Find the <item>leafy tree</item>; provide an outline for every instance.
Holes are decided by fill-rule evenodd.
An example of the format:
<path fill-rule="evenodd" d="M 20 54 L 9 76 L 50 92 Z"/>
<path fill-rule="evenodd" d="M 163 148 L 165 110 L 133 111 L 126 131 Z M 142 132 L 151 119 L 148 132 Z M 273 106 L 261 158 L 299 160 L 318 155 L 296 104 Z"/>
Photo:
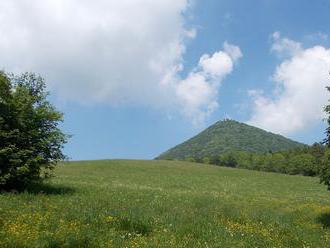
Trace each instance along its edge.
<path fill-rule="evenodd" d="M 310 154 L 301 154 L 293 156 L 292 156 L 289 161 L 289 174 L 301 174 L 305 176 L 313 176 L 316 174 L 315 163 L 314 164 L 315 158 Z"/>
<path fill-rule="evenodd" d="M 184 159 L 186 160 L 184 161 L 191 162 L 196 162 L 196 159 L 193 157 L 188 157 Z"/>
<path fill-rule="evenodd" d="M 205 157 L 202 159 L 202 163 L 206 164 L 210 164 L 210 158 L 209 157 Z"/>
<path fill-rule="evenodd" d="M 46 91 L 45 81 L 40 77 L 32 73 L 25 73 L 19 76 L 9 75 L 0 71 L 0 189 L 23 189 L 28 185 L 33 182 L 39 181 L 51 175 L 51 171 L 59 160 L 63 160 L 65 157 L 62 152 L 63 145 L 66 143 L 68 136 L 62 133 L 58 126 L 62 120 L 63 115 L 54 108 L 47 100 L 48 93 Z"/>
<path fill-rule="evenodd" d="M 325 106 L 324 110 L 327 115 L 327 120 L 326 118 L 327 124 L 326 132 L 326 137 L 324 140 L 324 142 L 327 148 L 327 151 L 326 151 L 324 160 L 322 165 L 323 165 L 321 170 L 320 173 L 320 181 L 326 185 L 330 191 L 330 151 L 329 153 L 330 147 L 330 102 L 329 104 Z M 330 87 L 326 87 L 328 91 L 330 91 Z"/>
<path fill-rule="evenodd" d="M 322 162 L 322 166 L 320 170 L 320 179 L 321 183 L 325 184 L 328 188 L 330 191 L 330 149 L 327 149 L 326 151 Z"/>
<path fill-rule="evenodd" d="M 220 165 L 222 165 L 228 167 L 236 167 L 237 165 L 237 161 L 235 157 L 234 152 L 229 152 L 224 154 L 219 157 Z"/>
<path fill-rule="evenodd" d="M 271 164 L 272 166 L 272 170 L 270 171 L 284 173 L 286 172 L 286 160 L 284 155 L 280 153 L 274 153 L 272 156 Z"/>
<path fill-rule="evenodd" d="M 330 103 L 324 107 L 324 110 L 327 115 L 327 120 L 326 118 L 327 125 L 326 132 L 325 130 L 326 138 L 324 139 L 324 143 L 328 146 L 326 147 L 330 147 Z M 326 87 L 326 88 L 330 93 L 330 87 Z"/>
<path fill-rule="evenodd" d="M 235 153 L 235 157 L 237 161 L 237 164 L 239 168 L 246 168 L 246 169 L 250 168 L 250 167 L 252 163 L 252 154 L 244 151 L 238 151 L 236 152 Z"/>

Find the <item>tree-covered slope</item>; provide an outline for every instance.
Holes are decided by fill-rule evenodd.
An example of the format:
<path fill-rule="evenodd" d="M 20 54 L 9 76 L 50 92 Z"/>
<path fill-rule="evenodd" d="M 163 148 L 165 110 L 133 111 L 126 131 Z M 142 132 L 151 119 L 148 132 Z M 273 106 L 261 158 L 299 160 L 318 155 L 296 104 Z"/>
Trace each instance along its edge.
<path fill-rule="evenodd" d="M 279 135 L 242 123 L 232 120 L 224 120 L 216 123 L 189 140 L 172 148 L 160 155 L 157 159 L 183 159 L 191 157 L 195 158 L 212 157 L 231 151 L 245 151 L 249 152 L 260 153 L 272 151 L 272 152 L 292 149 L 304 146 L 304 144 L 299 143 Z"/>

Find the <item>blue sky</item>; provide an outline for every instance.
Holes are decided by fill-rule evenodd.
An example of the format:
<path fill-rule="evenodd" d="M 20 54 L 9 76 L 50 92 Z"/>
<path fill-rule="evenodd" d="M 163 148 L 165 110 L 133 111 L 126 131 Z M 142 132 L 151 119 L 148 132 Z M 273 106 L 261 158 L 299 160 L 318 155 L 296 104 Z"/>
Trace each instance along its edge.
<path fill-rule="evenodd" d="M 322 0 L 317 1 L 299 0 L 286 1 L 258 0 L 244 1 L 222 0 L 189 1 L 183 0 L 149 1 L 145 0 L 127 1 L 66 1 L 38 0 L 28 5 L 22 0 L 4 0 L 0 5 L 0 20 L 7 23 L 0 27 L 0 67 L 12 72 L 34 71 L 45 77 L 52 95 L 50 100 L 66 115 L 62 130 L 73 135 L 64 150 L 73 160 L 115 158 L 132 158 L 151 159 L 171 147 L 191 137 L 218 120 L 229 118 L 255 125 L 305 143 L 312 143 L 323 139 L 324 127 L 322 109 L 328 98 L 324 87 L 329 84 L 328 72 L 330 68 L 330 1 Z"/>

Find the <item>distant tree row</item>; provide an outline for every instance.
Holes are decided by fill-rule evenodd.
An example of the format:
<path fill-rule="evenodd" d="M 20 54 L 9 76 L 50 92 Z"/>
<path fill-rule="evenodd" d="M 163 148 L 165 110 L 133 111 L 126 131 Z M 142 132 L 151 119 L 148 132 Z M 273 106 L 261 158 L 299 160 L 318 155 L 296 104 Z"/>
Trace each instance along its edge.
<path fill-rule="evenodd" d="M 188 161 L 230 167 L 272 172 L 282 173 L 294 175 L 314 176 L 318 175 L 322 169 L 322 165 L 327 161 L 328 156 L 328 152 L 325 146 L 319 143 L 315 143 L 314 145 L 292 150 L 277 152 L 270 152 L 261 154 L 257 153 L 252 153 L 241 151 L 233 151 L 222 154 L 218 156 L 198 158 L 189 157 L 184 160 Z"/>

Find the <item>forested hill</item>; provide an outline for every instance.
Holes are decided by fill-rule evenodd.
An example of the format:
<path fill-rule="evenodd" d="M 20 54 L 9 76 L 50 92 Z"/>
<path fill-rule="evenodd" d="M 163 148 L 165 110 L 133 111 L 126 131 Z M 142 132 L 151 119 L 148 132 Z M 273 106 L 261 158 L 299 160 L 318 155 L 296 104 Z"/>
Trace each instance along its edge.
<path fill-rule="evenodd" d="M 242 123 L 232 120 L 224 120 L 216 123 L 203 131 L 194 137 L 174 147 L 158 156 L 156 159 L 179 159 L 212 157 L 217 156 L 230 151 L 243 151 L 256 153 L 273 152 L 298 148 L 305 145 L 276 134 Z"/>

